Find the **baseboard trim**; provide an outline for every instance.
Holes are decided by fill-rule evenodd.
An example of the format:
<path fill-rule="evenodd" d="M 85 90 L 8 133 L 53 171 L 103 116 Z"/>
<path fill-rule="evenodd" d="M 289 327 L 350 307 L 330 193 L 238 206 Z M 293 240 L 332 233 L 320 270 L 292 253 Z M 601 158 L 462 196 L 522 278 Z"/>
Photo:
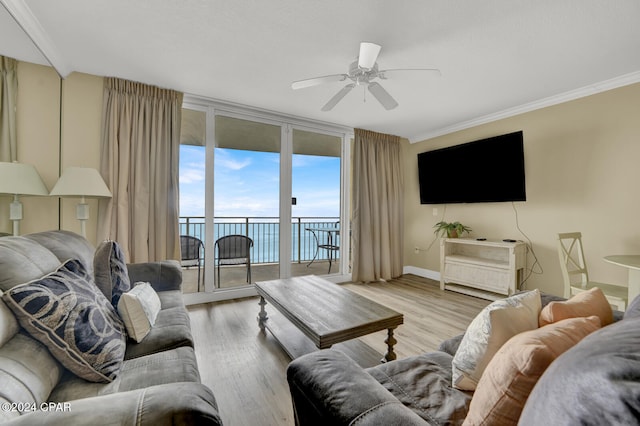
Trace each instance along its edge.
<path fill-rule="evenodd" d="M 440 272 L 417 267 L 413 266 L 403 266 L 403 274 L 411 274 L 430 279 L 437 281 L 440 281 Z"/>

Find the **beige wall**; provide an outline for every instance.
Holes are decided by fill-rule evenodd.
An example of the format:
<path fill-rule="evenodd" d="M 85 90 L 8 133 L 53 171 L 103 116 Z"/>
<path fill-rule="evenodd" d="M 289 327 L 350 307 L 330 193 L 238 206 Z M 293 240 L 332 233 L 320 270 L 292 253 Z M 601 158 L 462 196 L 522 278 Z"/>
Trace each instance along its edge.
<path fill-rule="evenodd" d="M 419 205 L 416 156 L 419 152 L 519 130 L 524 130 L 528 202 L 515 202 L 520 228 L 530 238 L 544 273 L 531 275 L 527 286 L 562 295 L 562 285 L 554 237 L 557 232 L 582 230 L 592 280 L 626 282 L 626 270 L 603 262 L 602 256 L 615 253 L 640 253 L 640 225 L 637 219 L 640 211 L 640 168 L 637 164 L 640 157 L 640 83 L 417 143 L 403 142 L 405 166 L 405 265 L 433 271 L 439 271 L 439 253 L 437 241 L 429 250 L 414 254 L 415 245 L 425 249 L 434 241 L 433 225 L 442 218 L 444 206 Z M 50 191 L 59 176 L 59 170 L 69 166 L 98 167 L 103 83 L 103 77 L 73 73 L 61 84 L 53 68 L 22 62 L 19 66 L 18 121 L 18 161 L 35 165 Z M 516 216 L 511 203 L 453 204 L 447 206 L 445 220 L 458 220 L 474 228 L 473 236 L 525 239 L 516 226 Z M 25 197 L 21 234 L 58 228 L 59 217 L 61 229 L 79 232 L 79 224 L 75 217 L 76 199 L 62 199 L 59 216 L 58 198 Z M 1 196 L 0 202 L 0 231 L 11 232 L 11 223 L 7 220 L 9 197 Z M 91 217 L 87 225 L 88 238 L 96 243 L 97 201 L 90 200 Z M 60 105 L 62 105 L 62 131 L 60 131 Z M 432 207 L 438 207 L 438 216 L 433 216 Z M 529 265 L 534 261 L 530 254 Z"/>
<path fill-rule="evenodd" d="M 558 232 L 581 231 L 591 279 L 595 281 L 627 283 L 627 270 L 602 261 L 604 255 L 640 253 L 640 166 L 640 83 L 617 89 L 413 144 L 403 143 L 405 167 L 405 240 L 404 265 L 439 272 L 439 246 L 437 241 L 427 250 L 414 254 L 415 245 L 425 249 L 434 242 L 433 225 L 441 219 L 445 205 L 421 205 L 419 201 L 417 162 L 417 153 L 519 130 L 524 132 L 527 201 L 512 203 L 452 204 L 446 206 L 445 221 L 459 221 L 473 228 L 473 237 L 530 239 L 543 271 L 530 277 L 526 286 L 561 295 L 563 291 L 555 238 Z M 527 261 L 530 267 L 535 258 L 530 254 Z M 513 205 L 517 211 L 517 220 L 522 233 L 518 229 Z M 438 209 L 438 216 L 433 216 L 433 207 Z M 444 175 L 441 184 L 447 184 Z"/>
<path fill-rule="evenodd" d="M 49 191 L 53 188 L 62 170 L 69 166 L 99 167 L 99 155 L 103 86 L 103 78 L 74 72 L 62 82 L 53 68 L 19 61 L 18 74 L 18 103 L 17 112 L 18 162 L 32 164 L 38 171 Z M 55 229 L 63 229 L 80 233 L 80 226 L 74 210 L 79 199 L 64 199 L 59 203 L 57 197 L 22 197 L 24 217 L 20 225 L 20 234 Z M 87 224 L 87 235 L 90 241 L 96 243 L 97 211 L 97 200 L 89 200 L 90 218 Z M 0 212 L 8 212 L 0 215 L 0 232 L 12 232 L 12 226 L 8 219 L 10 197 L 2 196 L 0 200 Z"/>

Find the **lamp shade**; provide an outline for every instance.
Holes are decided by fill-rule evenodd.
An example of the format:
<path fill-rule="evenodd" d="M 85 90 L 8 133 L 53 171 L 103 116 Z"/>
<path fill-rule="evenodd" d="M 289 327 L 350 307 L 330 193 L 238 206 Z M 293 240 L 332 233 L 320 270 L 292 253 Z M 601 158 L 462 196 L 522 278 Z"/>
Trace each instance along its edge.
<path fill-rule="evenodd" d="M 63 173 L 49 195 L 55 196 L 74 197 L 96 197 L 100 198 L 105 197 L 107 198 L 113 196 L 97 170 L 92 168 L 78 167 L 68 167 Z"/>
<path fill-rule="evenodd" d="M 44 196 L 48 195 L 48 191 L 36 169 L 31 165 L 14 162 L 0 162 L 0 193 L 16 195 L 35 195 Z"/>

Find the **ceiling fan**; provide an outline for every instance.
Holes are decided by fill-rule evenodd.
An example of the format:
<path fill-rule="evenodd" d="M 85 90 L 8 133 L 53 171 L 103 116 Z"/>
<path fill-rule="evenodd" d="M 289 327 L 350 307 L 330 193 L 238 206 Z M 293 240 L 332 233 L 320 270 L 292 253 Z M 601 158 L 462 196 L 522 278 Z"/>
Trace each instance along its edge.
<path fill-rule="evenodd" d="M 329 111 L 356 86 L 366 86 L 371 94 L 377 99 L 386 110 L 390 110 L 397 107 L 398 103 L 375 79 L 387 80 L 393 74 L 399 72 L 431 72 L 440 74 L 439 69 L 399 69 L 379 70 L 376 62 L 382 46 L 369 42 L 361 42 L 358 59 L 350 64 L 348 74 L 337 74 L 318 77 L 293 82 L 291 86 L 294 90 L 310 87 L 326 83 L 336 82 L 350 80 L 351 82 L 346 85 L 325 104 L 321 109 L 323 111 Z"/>

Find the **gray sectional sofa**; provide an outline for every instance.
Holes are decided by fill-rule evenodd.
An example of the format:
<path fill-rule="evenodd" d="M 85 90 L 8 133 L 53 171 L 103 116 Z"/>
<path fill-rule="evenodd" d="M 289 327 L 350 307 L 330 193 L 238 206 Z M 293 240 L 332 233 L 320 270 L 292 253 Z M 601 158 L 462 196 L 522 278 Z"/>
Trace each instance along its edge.
<path fill-rule="evenodd" d="M 119 350 L 125 354 L 110 380 L 87 381 L 65 368 L 46 346 L 21 327 L 4 296 L 0 301 L 0 422 L 25 425 L 45 424 L 49 425 L 110 424 L 139 425 L 222 424 L 214 396 L 209 388 L 201 384 L 190 327 L 190 321 L 181 292 L 181 270 L 177 262 L 165 261 L 129 265 L 125 267 L 132 285 L 137 282 L 149 282 L 158 295 L 160 309 L 151 330 L 139 343 L 125 337 L 126 343 Z M 66 231 L 48 231 L 17 237 L 10 236 L 0 238 L 0 290 L 5 293 L 24 283 L 39 279 L 57 270 L 66 259 L 77 259 L 92 276 L 95 248 L 83 237 Z"/>
<path fill-rule="evenodd" d="M 305 355 L 291 362 L 287 371 L 297 425 L 405 425 L 516 424 L 525 426 L 572 425 L 640 425 L 640 295 L 629 306 L 625 313 L 613 311 L 613 323 L 593 332 L 554 360 L 543 373 L 530 392 L 517 421 L 477 422 L 466 419 L 474 392 L 460 390 L 452 386 L 452 363 L 463 336 L 458 336 L 442 343 L 440 350 L 390 362 L 364 370 L 340 351 L 329 349 Z M 560 301 L 565 299 L 547 295 L 542 299 L 542 306 L 553 300 Z"/>

